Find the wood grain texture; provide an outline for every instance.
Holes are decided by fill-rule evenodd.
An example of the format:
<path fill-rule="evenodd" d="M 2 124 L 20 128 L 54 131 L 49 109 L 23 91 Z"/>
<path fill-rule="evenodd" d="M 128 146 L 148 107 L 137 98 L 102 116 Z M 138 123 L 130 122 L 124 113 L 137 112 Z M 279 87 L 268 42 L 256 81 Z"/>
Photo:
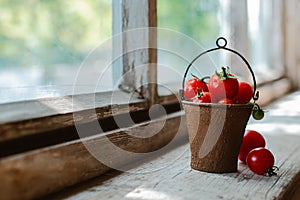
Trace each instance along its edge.
<path fill-rule="evenodd" d="M 5 104 L 0 105 L 1 110 L 0 123 L 0 142 L 24 136 L 37 134 L 42 132 L 55 130 L 67 127 L 74 126 L 74 115 L 76 115 L 76 124 L 87 123 L 97 120 L 120 114 L 143 110 L 148 106 L 145 100 L 139 99 L 130 94 L 116 91 L 117 92 L 110 92 L 94 94 L 89 94 L 70 96 L 55 98 L 49 98 L 29 101 Z"/>
<path fill-rule="evenodd" d="M 184 131 L 185 124 L 182 120 L 182 112 L 178 112 L 170 115 L 166 118 L 145 122 L 127 129 L 110 132 L 105 135 L 78 140 L 21 154 L 0 159 L 0 175 L 1 179 L 0 188 L 0 197 L 5 197 L 5 199 L 30 199 L 39 197 L 102 174 L 111 169 L 106 165 L 113 166 L 127 167 L 124 169 L 130 169 L 143 159 L 149 159 L 144 154 L 155 156 L 157 150 L 170 143 L 170 147 L 165 150 L 168 151 L 179 143 L 186 142 L 187 136 Z M 112 145 L 124 150 L 132 153 L 127 156 L 123 156 L 110 149 Z M 155 134 L 148 130 L 156 130 Z M 99 162 L 104 160 L 106 162 Z"/>
<path fill-rule="evenodd" d="M 0 119 L 0 142 L 18 138 L 52 131 L 64 128 L 75 126 L 74 116 L 76 116 L 76 123 L 79 124 L 87 123 L 111 117 L 112 116 L 145 110 L 148 108 L 148 102 L 143 99 L 138 99 L 136 94 L 131 94 L 118 91 L 107 92 L 92 94 L 88 94 L 69 96 L 54 98 L 49 98 L 27 101 L 4 104 L 0 105 L 1 112 Z M 157 101 L 163 105 L 178 104 L 179 98 L 177 95 L 167 95 L 158 97 Z"/>
<path fill-rule="evenodd" d="M 150 27 L 148 32 L 149 36 L 149 46 L 148 51 L 149 55 L 149 65 L 148 67 L 149 69 L 147 73 L 148 83 L 148 94 L 149 104 L 152 105 L 156 104 L 158 101 L 158 96 L 157 75 L 157 45 L 157 0 L 148 0 L 148 27 Z"/>
<path fill-rule="evenodd" d="M 77 192 L 70 190 L 52 197 L 55 199 L 70 199 L 74 200 L 85 199 L 176 199 L 289 199 L 292 195 L 292 188 L 299 182 L 299 167 L 300 163 L 299 154 L 295 155 L 295 152 L 300 150 L 299 143 L 299 138 L 290 138 L 285 140 L 293 146 L 287 155 L 279 152 L 282 147 L 277 145 L 281 142 L 281 138 L 277 138 L 267 137 L 270 142 L 270 147 L 276 155 L 276 163 L 280 168 L 278 176 L 268 177 L 253 174 L 245 165 L 239 164 L 239 173 L 230 173 L 218 174 L 201 172 L 191 169 L 189 165 L 190 158 L 190 154 L 188 145 L 183 146 L 171 152 L 163 157 L 158 158 L 150 163 L 139 166 L 136 170 L 136 174 L 128 173 L 124 173 L 111 179 L 106 176 L 96 180 L 89 188 L 85 188 L 82 192 L 79 188 L 75 188 Z M 165 167 L 161 170 L 148 173 L 137 173 L 140 171 L 155 169 L 159 167 L 163 162 Z M 175 156 L 179 156 L 176 161 L 170 160 Z M 102 182 L 103 178 L 108 179 Z"/>
<path fill-rule="evenodd" d="M 88 94 L 72 96 L 68 96 L 56 98 L 49 98 L 30 101 L 12 103 L 0 105 L 1 112 L 0 119 L 0 142 L 25 136 L 32 135 L 68 127 L 74 126 L 74 113 L 80 114 L 81 117 L 76 118 L 76 123 L 86 123 L 97 120 L 120 114 L 144 110 L 148 107 L 148 103 L 144 99 L 139 99 L 134 95 L 122 92 L 114 92 L 114 102 L 117 102 L 111 106 L 112 92 L 105 92 L 107 93 Z M 258 103 L 264 105 L 276 99 L 291 90 L 289 79 L 281 79 L 273 83 L 258 88 L 261 96 Z M 158 103 L 163 105 L 178 102 L 180 98 L 174 94 L 158 97 Z"/>
<path fill-rule="evenodd" d="M 157 159 L 147 164 L 141 166 L 137 170 L 145 171 L 158 168 L 161 163 L 168 163 L 168 166 L 158 171 L 143 174 L 135 173 L 125 173 L 103 182 L 99 184 L 103 179 L 99 178 L 93 186 L 82 191 L 75 193 L 71 190 L 57 196 L 55 198 L 74 199 L 78 200 L 81 199 L 288 199 L 290 190 L 299 180 L 293 178 L 299 176 L 299 155 L 295 156 L 291 151 L 287 158 L 285 154 L 281 154 L 276 151 L 275 145 L 277 146 L 280 141 L 275 142 L 273 138 L 267 138 L 274 141 L 270 146 L 276 154 L 277 161 L 276 162 L 280 169 L 278 176 L 270 177 L 255 175 L 247 169 L 245 165 L 239 164 L 239 173 L 212 174 L 193 170 L 189 167 L 190 154 L 188 145 L 179 148 L 165 156 Z M 285 141 L 296 146 L 290 150 L 294 151 L 299 151 L 299 141 L 295 144 L 295 138 L 290 138 Z M 176 162 L 170 162 L 170 158 L 179 156 Z M 109 177 L 105 176 L 106 180 Z"/>
<path fill-rule="evenodd" d="M 299 185 L 293 196 L 291 200 L 299 200 L 300 198 L 300 183 Z"/>
<path fill-rule="evenodd" d="M 126 93 L 119 91 L 114 91 L 112 92 L 106 92 L 96 93 L 65 96 L 53 98 L 46 98 L 34 100 L 19 102 L 8 103 L 0 105 L 1 111 L 0 120 L 0 124 L 4 124 L 4 123 L 21 121 L 50 116 L 76 112 L 84 110 L 93 109 L 107 106 L 118 103 L 119 105 L 131 103 L 143 102 L 144 100 L 137 98 L 137 95 L 133 94 Z M 130 102 L 127 100 L 131 100 Z"/>
<path fill-rule="evenodd" d="M 190 156 L 189 145 L 184 145 L 179 147 L 174 150 L 147 163 L 138 166 L 133 173 L 117 173 L 111 172 L 90 182 L 69 189 L 55 195 L 50 196 L 49 199 L 67 199 L 72 200 L 95 199 L 192 199 L 279 199 L 291 199 L 300 182 L 300 126 L 299 122 L 300 118 L 300 108 L 298 105 L 300 98 L 300 92 L 288 96 L 268 107 L 268 112 L 265 119 L 261 121 L 255 121 L 251 120 L 248 128 L 254 129 L 264 134 L 267 142 L 267 147 L 275 154 L 275 164 L 279 167 L 278 176 L 268 177 L 254 174 L 243 164 L 239 163 L 238 168 L 238 173 L 223 173 L 223 174 L 199 172 L 190 168 Z M 160 167 L 160 170 L 155 170 Z"/>
<path fill-rule="evenodd" d="M 123 67 L 122 80 L 120 85 L 124 90 L 133 91 L 137 91 L 141 97 L 145 97 L 149 98 L 149 91 L 146 85 L 149 83 L 148 76 L 148 71 L 150 71 L 149 65 L 150 61 L 149 52 L 149 35 L 147 27 L 149 26 L 149 15 L 148 0 L 132 1 L 134 0 L 123 0 L 122 3 L 121 14 L 122 12 L 122 47 Z"/>

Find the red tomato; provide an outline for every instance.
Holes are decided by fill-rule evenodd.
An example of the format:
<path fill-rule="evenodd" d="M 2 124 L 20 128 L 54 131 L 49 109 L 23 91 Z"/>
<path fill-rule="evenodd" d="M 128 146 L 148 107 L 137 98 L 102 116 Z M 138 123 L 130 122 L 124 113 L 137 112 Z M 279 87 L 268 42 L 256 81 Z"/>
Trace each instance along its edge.
<path fill-rule="evenodd" d="M 252 99 L 253 95 L 254 92 L 252 87 L 249 83 L 245 82 L 239 82 L 239 87 L 237 95 L 233 98 L 233 101 L 238 104 L 245 104 L 247 103 Z"/>
<path fill-rule="evenodd" d="M 227 98 L 232 99 L 238 92 L 239 84 L 237 78 L 235 78 L 233 74 L 228 73 L 228 70 L 224 67 L 222 67 L 223 72 L 217 72 L 209 79 L 208 86 L 209 92 L 211 93 L 211 97 L 213 102 L 218 102 L 219 100 Z"/>
<path fill-rule="evenodd" d="M 226 98 L 221 100 L 217 103 L 222 104 L 233 104 L 234 102 L 230 99 Z"/>
<path fill-rule="evenodd" d="M 267 149 L 263 147 L 258 147 L 260 148 L 256 148 L 249 152 L 249 153 L 247 157 L 247 164 L 250 170 L 257 174 L 263 175 L 266 174 L 272 175 L 275 174 L 273 170 L 274 170 L 274 159 L 275 161 L 273 154 Z"/>
<path fill-rule="evenodd" d="M 197 95 L 197 88 L 199 92 L 208 92 L 208 88 L 206 83 L 202 80 L 201 80 L 195 76 L 192 79 L 188 80 L 185 86 L 184 90 L 184 94 L 186 99 L 191 99 Z"/>
<path fill-rule="evenodd" d="M 253 130 L 247 130 L 243 137 L 243 140 L 241 145 L 239 154 L 238 157 L 241 162 L 246 163 L 246 158 L 249 152 L 254 149 L 260 147 L 265 147 L 266 142 L 265 141 L 264 137 L 258 132 Z"/>
<path fill-rule="evenodd" d="M 197 96 L 197 97 L 193 99 L 194 102 L 205 103 L 211 103 L 211 97 L 209 92 L 203 92 L 201 93 Z"/>

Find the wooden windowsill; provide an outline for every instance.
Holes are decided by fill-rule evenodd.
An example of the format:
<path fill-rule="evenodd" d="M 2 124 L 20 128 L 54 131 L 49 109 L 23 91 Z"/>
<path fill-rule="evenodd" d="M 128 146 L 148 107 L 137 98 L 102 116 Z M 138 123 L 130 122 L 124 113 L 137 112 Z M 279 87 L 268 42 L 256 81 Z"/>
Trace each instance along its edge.
<path fill-rule="evenodd" d="M 71 97 L 64 97 L 0 105 L 1 108 L 5 108 L 0 121 L 0 173 L 3 185 L 0 190 L 0 196 L 6 196 L 12 199 L 20 198 L 29 199 L 40 197 L 79 183 L 103 174 L 112 169 L 93 157 L 86 148 L 86 144 L 95 146 L 99 153 L 105 155 L 112 155 L 108 149 L 107 138 L 115 144 L 126 150 L 139 153 L 155 151 L 169 143 L 173 143 L 172 148 L 177 148 L 177 144 L 187 141 L 187 137 L 184 113 L 180 111 L 179 98 L 173 94 L 159 97 L 157 103 L 163 105 L 167 114 L 166 118 L 157 116 L 150 121 L 147 117 L 149 111 L 148 102 L 142 99 L 132 98 L 131 94 L 125 93 L 119 93 L 120 100 L 113 104 L 109 100 L 111 93 L 81 95 L 76 97 L 77 103 L 74 107 L 70 106 Z M 284 79 L 269 85 L 275 91 L 269 94 L 261 90 L 261 96 L 273 99 L 278 97 L 289 90 L 288 81 Z M 114 118 L 129 111 L 133 119 L 137 120 L 134 125 L 126 125 L 126 127 L 118 127 L 112 126 Z M 144 158 L 143 154 L 128 159 L 115 154 L 114 161 L 121 164 L 131 163 L 135 165 L 135 161 Z M 84 137 L 79 137 L 78 132 L 75 126 L 74 114 L 78 117 L 81 125 L 85 126 Z M 99 131 L 89 127 L 89 123 L 100 123 L 107 130 Z M 151 135 L 149 130 L 155 130 L 165 123 L 162 129 L 155 135 Z M 284 89 L 277 92 L 280 85 Z M 128 105 L 128 97 L 132 100 Z M 112 112 L 114 105 L 116 109 Z M 33 184 L 35 189 L 31 189 Z M 27 110 L 28 106 L 32 109 Z M 10 113 L 11 109 L 15 112 Z"/>
<path fill-rule="evenodd" d="M 297 106 L 300 98 L 300 92 L 296 92 L 268 106 L 268 111 L 264 120 L 260 121 L 250 121 L 248 127 L 262 132 L 266 138 L 267 142 L 267 146 L 274 154 L 276 159 L 275 163 L 279 168 L 278 175 L 270 177 L 262 176 L 253 174 L 244 164 L 239 163 L 238 172 L 221 174 L 208 173 L 192 170 L 189 165 L 190 159 L 189 144 L 182 145 L 162 156 L 160 156 L 133 169 L 129 172 L 112 172 L 100 177 L 49 196 L 48 199 L 69 199 L 73 200 L 82 199 L 200 199 L 288 199 L 292 198 L 300 182 L 300 127 L 299 123 L 300 115 L 300 107 Z"/>
<path fill-rule="evenodd" d="M 63 128 L 74 125 L 73 116 L 76 113 L 84 114 L 85 111 L 96 110 L 91 114 L 95 114 L 97 119 L 107 118 L 108 117 L 129 112 L 143 110 L 148 107 L 148 102 L 144 99 L 139 99 L 137 94 L 131 94 L 120 91 L 114 91 L 112 92 L 104 92 L 89 94 L 81 94 L 58 97 L 46 98 L 10 103 L 0 104 L 1 113 L 0 118 L 0 142 L 20 137 Z M 283 77 L 275 81 L 269 83 L 258 88 L 261 97 L 259 103 L 265 105 L 278 98 L 291 90 L 289 79 Z M 165 105 L 167 104 L 178 103 L 180 98 L 169 91 L 167 92 L 160 88 L 158 92 L 160 96 L 157 103 Z M 93 116 L 84 116 L 81 121 L 77 121 L 77 123 L 87 123 L 94 120 Z M 167 88 L 174 92 L 179 90 L 177 83 L 169 83 Z M 114 109 L 114 113 L 112 113 L 112 109 Z"/>

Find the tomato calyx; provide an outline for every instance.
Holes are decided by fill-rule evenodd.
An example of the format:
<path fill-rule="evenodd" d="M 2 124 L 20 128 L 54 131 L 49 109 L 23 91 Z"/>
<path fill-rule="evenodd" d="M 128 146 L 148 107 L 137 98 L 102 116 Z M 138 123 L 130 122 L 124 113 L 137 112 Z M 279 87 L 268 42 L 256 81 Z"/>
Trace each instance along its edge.
<path fill-rule="evenodd" d="M 199 97 L 203 96 L 204 91 L 200 91 L 199 88 L 196 88 L 196 96 L 193 98 L 201 98 Z"/>
<path fill-rule="evenodd" d="M 212 102 L 216 103 L 221 100 L 227 98 L 231 99 L 238 94 L 239 84 L 238 80 L 233 74 L 229 73 L 229 68 L 226 69 L 223 65 L 222 68 L 221 66 L 222 70 L 219 72 L 215 71 L 217 72 L 210 77 L 208 84 L 208 89 L 211 94 L 212 100 Z"/>
<path fill-rule="evenodd" d="M 211 103 L 211 97 L 209 92 L 205 92 L 205 91 L 200 92 L 199 88 L 196 88 L 197 94 L 193 99 L 193 102 L 204 103 Z"/>
<path fill-rule="evenodd" d="M 237 79 L 235 76 L 230 73 L 230 69 L 228 66 L 227 68 L 223 66 L 221 67 L 222 71 L 223 72 L 218 72 L 216 69 L 215 74 L 223 81 L 229 79 Z"/>
<path fill-rule="evenodd" d="M 280 169 L 276 166 L 271 166 L 273 167 L 268 168 L 265 173 L 264 175 L 271 177 L 272 176 L 277 176 L 277 173 L 276 172 Z"/>

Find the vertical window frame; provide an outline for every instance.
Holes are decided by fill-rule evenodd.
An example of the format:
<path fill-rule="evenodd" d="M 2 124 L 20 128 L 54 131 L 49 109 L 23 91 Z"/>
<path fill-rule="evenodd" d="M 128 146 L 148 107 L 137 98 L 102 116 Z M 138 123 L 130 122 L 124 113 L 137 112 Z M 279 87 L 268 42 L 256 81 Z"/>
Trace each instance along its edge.
<path fill-rule="evenodd" d="M 121 22 L 121 25 L 115 25 L 113 31 L 114 34 L 120 33 L 122 36 L 122 42 L 117 44 L 121 46 L 122 57 L 121 61 L 114 66 L 115 70 L 119 77 L 114 78 L 121 78 L 121 82 L 119 84 L 119 88 L 124 91 L 131 92 L 137 92 L 141 98 L 145 98 L 148 103 L 148 108 L 152 105 L 158 102 L 157 81 L 157 30 L 156 32 L 157 23 L 156 0 L 141 0 L 137 1 L 133 0 L 118 0 L 113 4 L 117 5 L 113 11 L 113 22 L 116 23 Z M 139 33 L 145 34 L 147 48 L 141 49 L 142 53 L 135 53 L 134 44 L 142 42 Z M 144 73 L 137 73 L 137 65 L 141 65 L 146 64 L 146 69 Z M 121 70 L 121 74 L 117 69 Z M 119 12 L 122 14 L 115 14 Z"/>

